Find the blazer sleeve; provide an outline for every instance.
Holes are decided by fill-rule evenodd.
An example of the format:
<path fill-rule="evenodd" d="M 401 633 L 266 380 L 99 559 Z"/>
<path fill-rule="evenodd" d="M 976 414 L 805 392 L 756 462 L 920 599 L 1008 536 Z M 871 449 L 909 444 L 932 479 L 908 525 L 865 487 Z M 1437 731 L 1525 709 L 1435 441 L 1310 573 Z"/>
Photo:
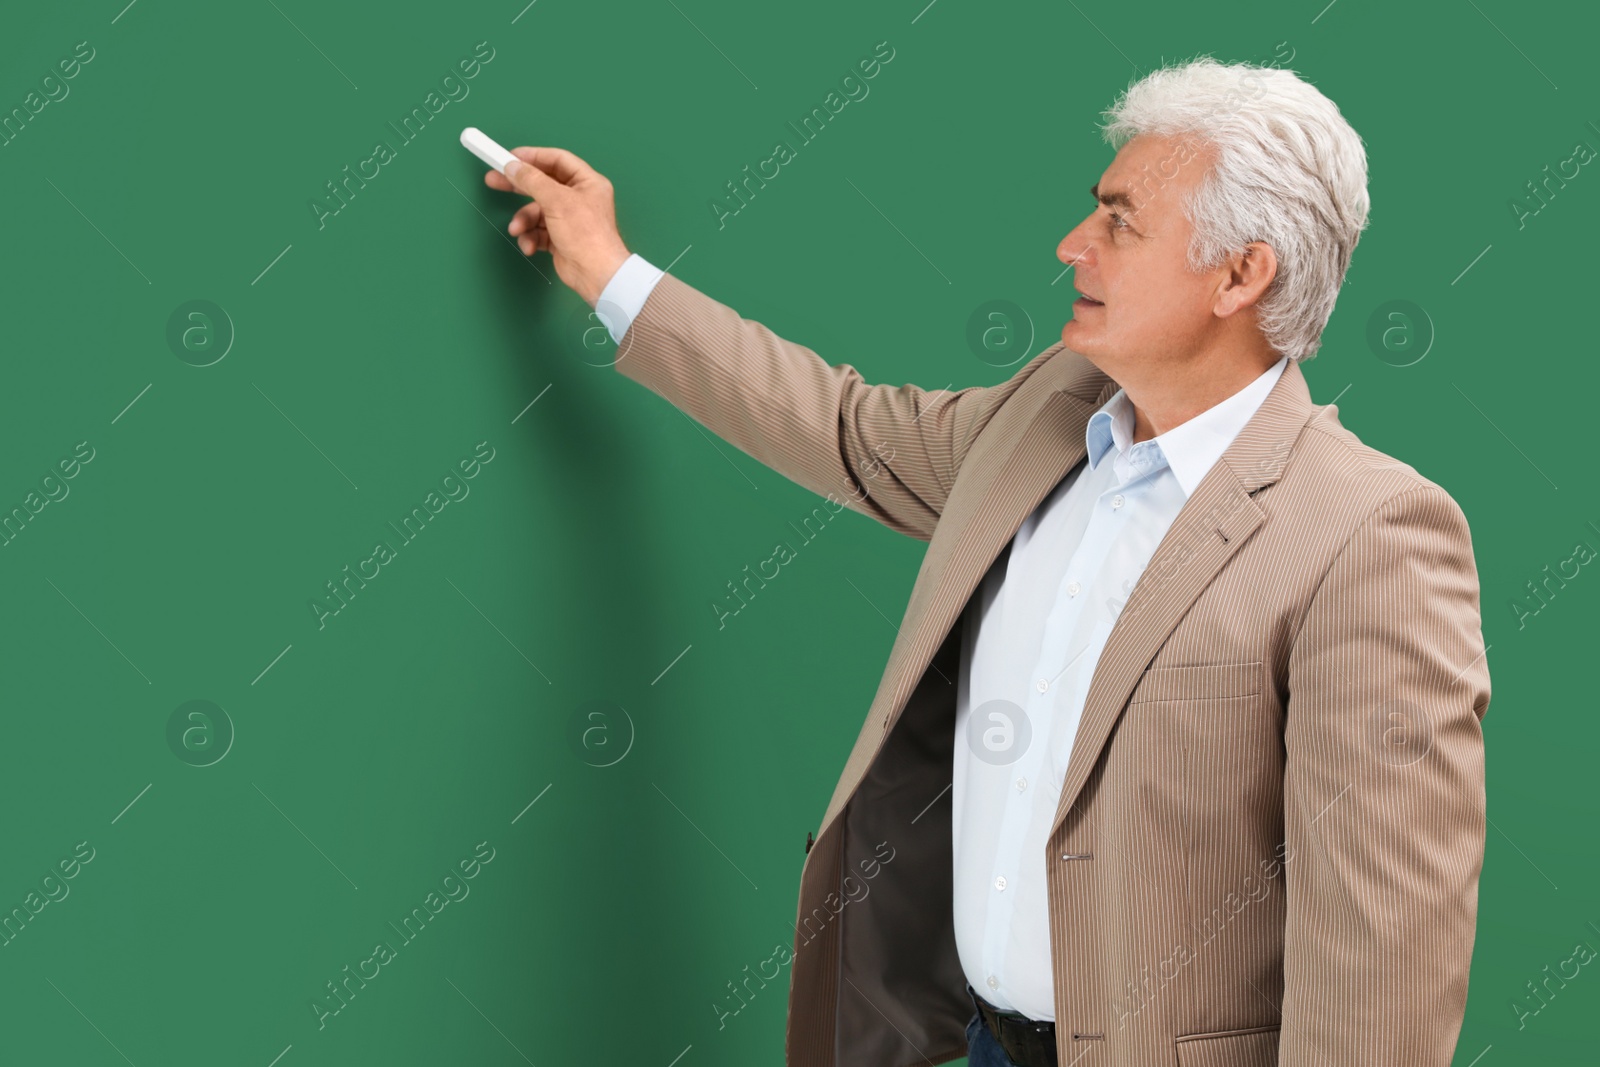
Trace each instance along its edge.
<path fill-rule="evenodd" d="M 970 442 L 995 408 L 1060 346 L 1048 348 L 1001 385 L 929 392 L 914 385 L 867 384 L 852 364 L 829 364 L 808 347 L 785 340 L 667 272 L 661 277 L 621 340 L 615 365 L 621 373 L 663 397 L 707 429 L 770 468 L 818 494 L 833 498 L 903 534 L 930 541 Z"/>
<path fill-rule="evenodd" d="M 1393 495 L 1362 522 L 1330 566 L 1311 602 L 1288 659 L 1284 786 L 1286 913 L 1280 1067 L 1323 1067 L 1327 1064 L 1382 1063 L 1391 1067 L 1431 1067 L 1450 1063 L 1465 1010 L 1485 835 L 1485 768 L 1481 721 L 1491 696 L 1479 608 L 1479 588 L 1468 524 L 1454 500 L 1441 487 L 1428 483 Z"/>

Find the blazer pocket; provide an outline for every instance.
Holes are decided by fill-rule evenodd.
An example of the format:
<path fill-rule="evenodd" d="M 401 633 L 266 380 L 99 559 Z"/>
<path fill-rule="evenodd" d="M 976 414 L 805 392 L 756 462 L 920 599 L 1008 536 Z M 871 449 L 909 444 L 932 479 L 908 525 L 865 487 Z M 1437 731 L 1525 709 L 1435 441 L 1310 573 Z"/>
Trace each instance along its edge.
<path fill-rule="evenodd" d="M 1199 701 L 1257 695 L 1261 690 L 1263 662 L 1255 662 L 1148 668 L 1129 697 L 1129 704 L 1159 701 Z"/>
<path fill-rule="evenodd" d="M 1181 1036 L 1176 1039 L 1177 1061 L 1179 1067 L 1277 1067 L 1280 1026 L 1273 1026 Z"/>

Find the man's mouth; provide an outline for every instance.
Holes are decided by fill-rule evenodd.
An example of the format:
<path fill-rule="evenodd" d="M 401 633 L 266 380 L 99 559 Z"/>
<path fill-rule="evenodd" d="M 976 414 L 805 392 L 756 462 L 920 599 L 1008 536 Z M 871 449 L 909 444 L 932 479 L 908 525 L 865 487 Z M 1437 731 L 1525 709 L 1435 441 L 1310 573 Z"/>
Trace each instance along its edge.
<path fill-rule="evenodd" d="M 1104 306 L 1103 302 L 1088 297 L 1080 292 L 1079 297 L 1074 303 L 1074 308 L 1099 307 Z"/>

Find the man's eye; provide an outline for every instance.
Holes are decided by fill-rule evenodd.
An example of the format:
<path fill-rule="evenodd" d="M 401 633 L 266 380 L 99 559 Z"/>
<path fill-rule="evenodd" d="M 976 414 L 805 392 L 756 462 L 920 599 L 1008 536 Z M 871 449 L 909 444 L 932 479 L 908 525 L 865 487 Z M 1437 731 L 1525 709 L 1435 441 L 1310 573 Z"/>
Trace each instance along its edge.
<path fill-rule="evenodd" d="M 1112 229 L 1125 229 L 1129 226 L 1124 219 L 1117 213 L 1111 212 L 1108 217 L 1113 221 Z"/>

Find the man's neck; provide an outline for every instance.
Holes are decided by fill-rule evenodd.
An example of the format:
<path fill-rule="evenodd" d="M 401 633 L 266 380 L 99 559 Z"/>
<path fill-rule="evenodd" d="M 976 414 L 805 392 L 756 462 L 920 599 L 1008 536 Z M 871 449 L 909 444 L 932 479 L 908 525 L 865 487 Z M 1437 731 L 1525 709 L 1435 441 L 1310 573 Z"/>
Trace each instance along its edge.
<path fill-rule="evenodd" d="M 1240 360 L 1223 367 L 1210 364 L 1186 374 L 1166 376 L 1151 382 L 1120 383 L 1134 410 L 1134 443 L 1148 440 L 1179 426 L 1234 395 L 1254 381 L 1281 358 L 1277 353 L 1270 353 L 1250 361 Z"/>

